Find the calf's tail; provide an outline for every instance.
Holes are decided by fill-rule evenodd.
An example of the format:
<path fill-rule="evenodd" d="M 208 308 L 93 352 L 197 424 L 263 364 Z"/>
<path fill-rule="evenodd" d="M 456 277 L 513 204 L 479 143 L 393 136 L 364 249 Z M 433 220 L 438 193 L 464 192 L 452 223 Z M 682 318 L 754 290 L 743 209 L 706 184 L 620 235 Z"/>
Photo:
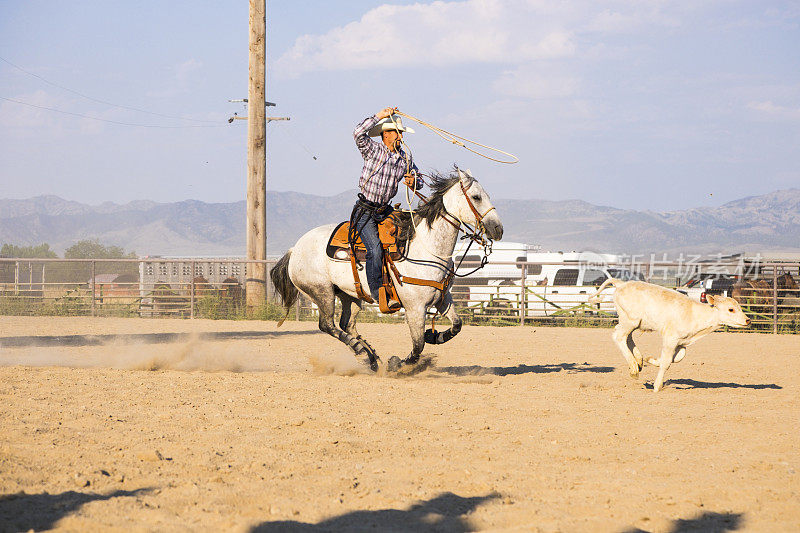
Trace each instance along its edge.
<path fill-rule="evenodd" d="M 613 285 L 616 289 L 617 285 L 624 282 L 621 280 L 613 278 L 609 278 L 604 282 L 602 283 L 596 292 L 588 299 L 588 303 L 592 304 L 596 304 L 601 302 L 600 293 L 606 289 L 609 285 Z"/>
<path fill-rule="evenodd" d="M 270 271 L 270 276 L 273 284 L 277 292 L 280 296 L 286 312 L 285 316 L 278 322 L 277 326 L 280 327 L 287 318 L 291 308 L 298 296 L 298 291 L 290 279 L 288 272 L 288 267 L 291 251 L 290 249 L 276 264 Z"/>

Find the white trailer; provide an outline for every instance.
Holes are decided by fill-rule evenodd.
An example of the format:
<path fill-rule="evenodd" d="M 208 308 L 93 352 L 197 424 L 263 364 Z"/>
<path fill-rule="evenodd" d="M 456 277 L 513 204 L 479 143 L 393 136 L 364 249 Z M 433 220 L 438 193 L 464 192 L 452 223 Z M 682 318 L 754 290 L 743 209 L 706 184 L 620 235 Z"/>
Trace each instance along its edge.
<path fill-rule="evenodd" d="M 599 254 L 591 252 L 541 252 L 521 243 L 504 243 L 502 247 L 493 250 L 486 267 L 463 278 L 457 278 L 453 291 L 456 298 L 463 301 L 477 314 L 502 314 L 505 309 L 510 314 L 518 315 L 522 306 L 526 317 L 566 316 L 583 314 L 613 315 L 615 311 L 611 297 L 613 290 L 609 290 L 601 304 L 589 304 L 588 299 L 602 282 L 611 277 L 626 280 L 644 278 L 626 268 L 613 265 L 621 260 L 620 256 L 612 254 Z M 467 259 L 473 259 L 469 264 L 465 263 L 458 273 L 467 273 L 476 266 L 481 257 L 468 252 Z M 461 258 L 457 254 L 456 263 Z"/>

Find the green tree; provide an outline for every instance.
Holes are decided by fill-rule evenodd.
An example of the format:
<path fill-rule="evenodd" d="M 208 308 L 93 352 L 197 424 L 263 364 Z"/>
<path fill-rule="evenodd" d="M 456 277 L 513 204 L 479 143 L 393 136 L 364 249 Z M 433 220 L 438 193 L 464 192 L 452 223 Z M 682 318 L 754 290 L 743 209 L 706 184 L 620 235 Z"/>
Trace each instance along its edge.
<path fill-rule="evenodd" d="M 0 257 L 5 258 L 57 258 L 58 256 L 55 251 L 51 250 L 49 244 L 43 243 L 37 246 L 19 246 L 6 243 L 0 249 Z"/>
<path fill-rule="evenodd" d="M 114 259 L 137 258 L 136 252 L 125 253 L 124 249 L 118 246 L 107 246 L 100 243 L 98 239 L 90 239 L 88 240 L 82 240 L 77 242 L 65 250 L 64 257 L 70 259 Z"/>
<path fill-rule="evenodd" d="M 27 259 L 40 258 L 58 258 L 57 254 L 51 250 L 48 243 L 43 243 L 37 246 L 20 246 L 6 243 L 0 249 L 0 258 L 23 258 Z M 20 262 L 18 274 L 19 279 L 27 281 L 33 280 L 37 281 L 41 281 L 41 267 L 34 268 L 30 262 Z M 0 262 L 0 283 L 13 283 L 15 276 L 15 262 Z"/>
<path fill-rule="evenodd" d="M 80 240 L 66 249 L 64 255 L 65 259 L 134 259 L 138 257 L 135 252 L 126 253 L 122 247 L 102 244 L 98 239 Z M 91 279 L 91 263 L 71 263 L 63 265 L 63 269 L 59 269 L 59 277 L 65 281 L 72 282 L 85 282 Z M 132 262 L 97 262 L 94 269 L 97 275 L 104 274 L 132 274 L 138 276 L 138 263 Z"/>

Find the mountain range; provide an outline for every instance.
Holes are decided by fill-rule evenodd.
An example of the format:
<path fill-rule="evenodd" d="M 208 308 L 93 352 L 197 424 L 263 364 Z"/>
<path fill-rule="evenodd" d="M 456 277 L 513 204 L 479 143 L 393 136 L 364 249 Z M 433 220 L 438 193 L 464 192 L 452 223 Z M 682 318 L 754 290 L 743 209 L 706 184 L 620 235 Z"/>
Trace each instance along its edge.
<path fill-rule="evenodd" d="M 720 253 L 784 251 L 800 252 L 800 189 L 789 189 L 732 201 L 718 207 L 706 207 L 666 212 L 639 211 L 594 205 L 581 200 L 554 201 L 498 199 L 494 202 L 505 226 L 504 240 L 540 245 L 543 250 L 561 251 L 584 250 L 621 253 Z M 119 246 L 142 255 L 187 256 L 243 256 L 245 252 L 245 202 L 209 203 L 193 200 L 165 203 L 142 200 L 122 204 L 108 203 L 89 205 L 49 195 L 20 200 L 0 199 L 0 244 L 34 245 L 46 242 L 59 253 L 79 240 L 97 238 L 102 244 Z M 314 226 L 347 220 L 355 197 L 355 190 L 328 197 L 290 192 L 269 192 L 267 196 L 267 238 L 269 255 L 281 255 L 306 231 Z"/>

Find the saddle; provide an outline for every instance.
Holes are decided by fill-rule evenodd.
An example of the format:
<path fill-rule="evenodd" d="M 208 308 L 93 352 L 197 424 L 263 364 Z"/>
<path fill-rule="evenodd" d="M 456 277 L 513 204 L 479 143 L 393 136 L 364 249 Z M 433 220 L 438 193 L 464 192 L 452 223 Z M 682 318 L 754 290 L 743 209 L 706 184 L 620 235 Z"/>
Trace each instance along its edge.
<path fill-rule="evenodd" d="M 402 308 L 390 271 L 394 273 L 398 281 L 401 277 L 394 264 L 395 261 L 402 261 L 405 257 L 405 253 L 408 241 L 408 234 L 399 228 L 404 227 L 403 219 L 409 215 L 396 209 L 389 216 L 378 225 L 380 239 L 383 250 L 383 283 L 379 291 L 379 306 L 382 313 L 391 314 Z M 326 247 L 326 255 L 334 261 L 350 261 L 352 269 L 356 288 L 358 296 L 369 303 L 373 303 L 372 297 L 364 292 L 358 273 L 357 263 L 363 263 L 366 259 L 366 248 L 358 235 L 352 246 L 349 240 L 350 221 L 346 221 L 339 224 L 332 233 Z"/>
<path fill-rule="evenodd" d="M 402 211 L 396 210 L 378 225 L 380 240 L 385 254 L 389 254 L 394 261 L 403 261 L 409 235 L 399 235 L 402 221 L 409 216 Z M 351 247 L 349 240 L 350 221 L 345 221 L 336 226 L 329 239 L 326 249 L 326 253 L 330 259 L 341 261 L 350 261 Z M 366 249 L 359 236 L 354 246 L 357 262 L 363 262 L 366 258 Z"/>

